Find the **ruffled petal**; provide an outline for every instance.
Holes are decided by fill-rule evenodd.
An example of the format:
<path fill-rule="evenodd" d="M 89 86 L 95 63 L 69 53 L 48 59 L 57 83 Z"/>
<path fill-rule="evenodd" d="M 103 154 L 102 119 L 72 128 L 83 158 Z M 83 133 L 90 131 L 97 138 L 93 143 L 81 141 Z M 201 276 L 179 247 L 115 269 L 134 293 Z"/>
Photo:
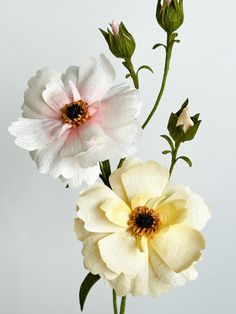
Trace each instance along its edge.
<path fill-rule="evenodd" d="M 121 179 L 122 174 L 123 174 L 134 166 L 143 164 L 141 160 L 135 157 L 129 157 L 128 159 L 127 157 L 123 163 L 122 167 L 116 170 L 110 175 L 109 180 L 110 183 L 113 191 L 123 200 L 128 203 L 129 202 Z"/>
<path fill-rule="evenodd" d="M 154 249 L 150 247 L 149 254 L 149 259 L 154 271 L 158 276 L 162 280 L 174 287 L 181 286 L 182 286 L 189 280 L 194 280 L 197 278 L 197 274 L 196 270 L 192 267 L 189 268 L 182 272 L 178 273 L 175 272 L 170 269 L 169 268 L 155 251 Z"/>
<path fill-rule="evenodd" d="M 110 235 L 106 237 L 99 241 L 99 249 L 103 260 L 106 264 L 109 269 L 118 274 L 122 273 L 126 276 L 130 278 L 134 278 L 142 269 L 142 264 L 145 257 L 146 253 L 141 253 L 137 247 L 136 240 L 130 233 L 125 231 L 126 232 L 118 232 Z"/>
<path fill-rule="evenodd" d="M 211 217 L 211 213 L 210 209 L 205 203 L 203 198 L 199 195 L 191 191 L 190 188 L 179 185 L 176 185 L 168 184 L 164 193 L 169 196 L 166 201 L 166 202 L 170 202 L 175 200 L 177 199 L 181 199 L 185 200 L 186 204 L 186 208 L 188 209 L 188 213 L 186 218 L 183 223 L 188 226 L 198 230 L 202 230 L 206 224 L 207 222 Z"/>
<path fill-rule="evenodd" d="M 142 104 L 137 90 L 127 89 L 125 85 L 122 90 L 119 85 L 111 88 L 106 94 L 102 100 L 93 117 L 93 120 L 100 124 L 104 128 L 111 128 L 111 129 L 124 127 L 132 124 L 134 120 L 138 115 L 140 111 Z"/>
<path fill-rule="evenodd" d="M 101 99 L 102 97 L 111 86 L 113 81 L 115 77 L 115 73 L 113 67 L 105 56 L 101 55 L 97 61 L 90 59 L 86 62 L 80 67 L 79 76 L 78 89 L 83 101 L 86 101 L 89 105 Z"/>
<path fill-rule="evenodd" d="M 182 225 L 173 225 L 168 228 L 165 228 L 158 232 L 151 241 L 151 245 L 161 258 L 168 266 L 171 270 L 178 273 L 190 267 L 193 263 L 201 258 L 201 252 L 205 247 L 205 241 L 199 231 L 190 228 Z"/>
<path fill-rule="evenodd" d="M 16 137 L 15 141 L 17 145 L 21 147 L 30 151 L 43 148 L 57 138 L 59 130 L 62 126 L 62 123 L 60 121 L 48 119 L 31 119 L 19 118 L 17 122 L 12 123 L 8 130 L 12 135 Z"/>
<path fill-rule="evenodd" d="M 187 207 L 186 209 L 186 204 L 185 200 L 178 200 L 178 199 L 174 201 L 164 202 L 156 207 L 152 208 L 154 209 L 160 214 L 161 218 L 161 223 L 165 226 L 176 224 L 181 222 L 184 221 L 187 216 L 188 212 Z"/>
<path fill-rule="evenodd" d="M 84 191 L 81 195 L 78 200 L 77 205 L 79 209 L 77 214 L 79 218 L 83 220 L 85 224 L 85 229 L 92 232 L 103 233 L 115 232 L 124 230 L 125 229 L 110 222 L 107 218 L 105 214 L 100 208 L 101 204 L 105 202 L 109 198 L 117 198 L 112 190 L 101 184 L 102 185 L 96 185 Z"/>
<path fill-rule="evenodd" d="M 83 241 L 90 235 L 90 233 L 86 231 L 84 227 L 84 223 L 81 219 L 77 218 L 74 221 L 74 231 L 76 234 L 78 240 Z"/>
<path fill-rule="evenodd" d="M 106 280 L 111 280 L 117 277 L 118 275 L 107 268 L 106 264 L 103 261 L 100 254 L 98 246 L 98 241 L 107 236 L 106 234 L 90 234 L 90 236 L 86 237 L 83 242 L 83 246 L 82 253 L 84 257 L 84 267 L 88 270 L 93 274 L 97 275 L 98 274 L 103 278 L 108 279 Z"/>
<path fill-rule="evenodd" d="M 149 198 L 153 198 L 161 195 L 168 181 L 168 172 L 166 168 L 153 161 L 146 162 L 147 163 L 133 167 L 121 175 L 121 179 L 127 195 L 128 199 L 131 201 L 136 195 L 141 194 L 149 195 Z"/>
<path fill-rule="evenodd" d="M 49 83 L 47 84 L 45 89 L 42 94 L 42 96 L 44 100 L 54 111 L 58 112 L 59 115 L 60 113 L 60 109 L 64 107 L 66 104 L 70 104 L 73 100 L 74 99 L 69 97 L 65 88 L 61 81 L 61 83 L 56 83 L 52 82 L 54 83 Z"/>

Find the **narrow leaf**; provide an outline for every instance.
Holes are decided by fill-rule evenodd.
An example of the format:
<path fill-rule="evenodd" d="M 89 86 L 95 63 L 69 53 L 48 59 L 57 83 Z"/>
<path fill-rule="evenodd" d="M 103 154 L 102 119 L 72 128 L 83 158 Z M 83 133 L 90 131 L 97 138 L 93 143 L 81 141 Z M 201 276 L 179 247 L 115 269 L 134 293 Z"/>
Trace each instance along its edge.
<path fill-rule="evenodd" d="M 181 160 L 180 159 L 185 161 L 189 166 L 190 167 L 192 167 L 192 162 L 189 158 L 185 156 L 180 156 L 182 157 L 178 157 L 177 160 Z"/>
<path fill-rule="evenodd" d="M 126 74 L 125 78 L 127 79 L 127 78 L 131 77 L 131 74 Z"/>
<path fill-rule="evenodd" d="M 154 72 L 151 67 L 147 66 L 148 65 L 144 65 L 140 67 L 137 71 L 136 75 L 138 75 L 139 71 L 143 69 L 149 70 L 150 72 L 154 73 Z"/>
<path fill-rule="evenodd" d="M 164 155 L 170 154 L 173 153 L 169 150 L 165 150 L 161 153 Z"/>
<path fill-rule="evenodd" d="M 154 50 L 155 49 L 159 47 L 164 47 L 166 49 L 167 48 L 166 45 L 159 43 L 158 43 L 154 45 L 152 49 Z"/>
<path fill-rule="evenodd" d="M 165 139 L 168 143 L 170 146 L 172 151 L 174 151 L 175 147 L 174 149 L 174 145 L 173 142 L 169 136 L 165 135 L 161 135 L 161 137 Z"/>
<path fill-rule="evenodd" d="M 98 275 L 94 275 L 91 273 L 89 273 L 85 278 L 81 285 L 79 295 L 80 305 L 81 311 L 83 311 L 84 305 L 87 297 L 90 291 L 93 286 L 100 278 L 100 276 Z"/>

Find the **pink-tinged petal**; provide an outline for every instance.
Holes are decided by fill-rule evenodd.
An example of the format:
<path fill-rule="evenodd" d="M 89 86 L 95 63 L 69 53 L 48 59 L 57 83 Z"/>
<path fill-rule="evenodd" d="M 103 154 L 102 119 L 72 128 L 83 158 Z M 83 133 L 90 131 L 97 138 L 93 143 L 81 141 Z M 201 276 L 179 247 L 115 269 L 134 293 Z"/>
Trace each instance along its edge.
<path fill-rule="evenodd" d="M 81 99 L 81 97 L 77 88 L 73 81 L 70 81 L 68 82 L 69 88 L 68 92 L 71 99 L 73 99 L 74 103 L 75 102 Z"/>
<path fill-rule="evenodd" d="M 79 67 L 77 66 L 70 66 L 62 76 L 62 80 L 64 84 L 64 85 L 68 90 L 69 86 L 69 81 L 72 81 L 76 87 L 77 85 L 78 87 L 79 71 Z"/>
<path fill-rule="evenodd" d="M 100 100 L 107 90 L 110 88 L 115 77 L 115 73 L 113 67 L 105 56 L 101 55 L 97 61 L 91 59 L 84 63 L 80 68 L 79 77 L 79 81 L 78 86 L 79 92 L 83 100 L 89 104 L 93 103 Z"/>
<path fill-rule="evenodd" d="M 46 85 L 46 89 L 43 91 L 42 96 L 45 102 L 59 114 L 60 114 L 60 109 L 65 106 L 63 105 L 69 104 L 73 101 L 67 94 L 67 92 L 62 84 L 60 84 L 50 83 Z"/>
<path fill-rule="evenodd" d="M 133 89 L 129 89 L 125 84 L 121 86 L 117 86 L 110 88 L 106 94 L 102 99 L 100 104 L 92 118 L 93 121 L 95 121 L 105 128 L 118 128 L 126 126 L 132 123 L 139 113 L 142 105 L 139 95 L 138 91 Z"/>
<path fill-rule="evenodd" d="M 57 137 L 59 132 L 62 125 L 61 121 L 46 119 L 31 119 L 19 118 L 17 122 L 13 122 L 9 128 L 9 132 L 16 137 L 15 141 L 17 145 L 21 147 L 30 151 L 43 148 L 50 143 Z"/>
<path fill-rule="evenodd" d="M 28 82 L 28 88 L 25 92 L 24 97 L 23 111 L 22 115 L 26 118 L 53 118 L 58 117 L 58 113 L 51 107 L 46 103 L 42 97 L 42 94 L 45 89 L 47 84 L 50 83 L 58 84 L 62 84 L 61 78 L 59 73 L 52 69 L 48 67 L 39 70 L 36 74 L 36 76 L 31 78 Z"/>
<path fill-rule="evenodd" d="M 112 26 L 112 31 L 115 36 L 118 36 L 119 34 L 120 23 L 114 20 L 113 19 Z"/>

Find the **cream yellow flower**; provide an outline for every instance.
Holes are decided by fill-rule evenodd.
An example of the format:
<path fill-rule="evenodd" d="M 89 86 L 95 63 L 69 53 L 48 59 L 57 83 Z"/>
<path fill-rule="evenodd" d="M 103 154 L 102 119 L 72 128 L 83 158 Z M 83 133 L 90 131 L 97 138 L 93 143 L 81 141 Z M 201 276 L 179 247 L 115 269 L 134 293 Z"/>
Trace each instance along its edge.
<path fill-rule="evenodd" d="M 136 296 L 143 295 L 151 295 L 156 296 L 166 291 L 171 287 L 183 285 L 187 280 L 192 280 L 197 277 L 197 273 L 193 266 L 201 257 L 201 252 L 205 246 L 205 242 L 200 232 L 210 217 L 209 209 L 200 196 L 192 192 L 188 187 L 172 185 L 168 179 L 169 174 L 166 168 L 153 161 L 145 163 L 138 159 L 134 158 L 126 160 L 121 168 L 112 173 L 110 180 L 112 190 L 101 184 L 93 186 L 81 193 L 78 202 L 78 217 L 75 221 L 75 229 L 78 239 L 83 240 L 84 267 L 94 274 L 98 274 L 105 279 L 108 285 L 116 290 L 118 295 L 123 296 L 130 293 Z"/>

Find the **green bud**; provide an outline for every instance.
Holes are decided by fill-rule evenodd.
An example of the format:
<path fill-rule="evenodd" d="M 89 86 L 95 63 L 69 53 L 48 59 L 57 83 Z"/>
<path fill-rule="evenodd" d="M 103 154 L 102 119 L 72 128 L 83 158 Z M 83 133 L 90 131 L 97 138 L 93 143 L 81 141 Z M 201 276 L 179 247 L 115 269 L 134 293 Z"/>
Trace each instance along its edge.
<path fill-rule="evenodd" d="M 199 119 L 200 114 L 198 114 L 192 117 L 189 116 L 188 111 L 188 102 L 189 104 L 188 98 L 177 113 L 172 113 L 170 116 L 168 124 L 168 130 L 170 135 L 174 141 L 179 143 L 182 142 L 189 141 L 193 140 L 196 134 L 201 123 Z"/>
<path fill-rule="evenodd" d="M 130 59 L 135 51 L 136 45 L 135 41 L 133 37 L 128 31 L 125 26 L 122 22 L 119 24 L 115 22 L 111 23 L 112 30 L 108 29 L 107 28 L 107 32 L 101 29 L 100 30 L 104 37 L 108 45 L 110 50 L 115 57 L 120 58 L 126 59 Z"/>
<path fill-rule="evenodd" d="M 158 0 L 156 15 L 157 20 L 159 24 L 166 32 L 170 34 L 174 32 L 183 24 L 184 18 L 183 0 Z"/>

